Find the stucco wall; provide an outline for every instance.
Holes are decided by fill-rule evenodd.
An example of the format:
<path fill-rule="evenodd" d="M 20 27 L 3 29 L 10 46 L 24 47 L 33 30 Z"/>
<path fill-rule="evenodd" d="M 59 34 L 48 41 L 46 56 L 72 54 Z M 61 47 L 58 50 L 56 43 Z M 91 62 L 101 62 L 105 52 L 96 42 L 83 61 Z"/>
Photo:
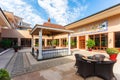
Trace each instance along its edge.
<path fill-rule="evenodd" d="M 108 19 L 108 31 L 111 32 L 120 31 L 120 14 L 109 18 Z"/>
<path fill-rule="evenodd" d="M 2 32 L 1 37 L 14 38 L 31 38 L 31 36 L 29 32 L 30 31 L 25 30 L 21 30 L 9 29 L 2 29 Z"/>
<path fill-rule="evenodd" d="M 104 33 L 105 32 L 104 30 L 104 32 L 98 32 L 96 33 L 96 32 L 98 29 L 98 24 L 99 26 L 102 22 L 107 21 L 108 23 L 108 31 L 107 30 L 106 32 L 108 32 L 120 31 L 120 14 L 118 15 L 117 15 L 110 17 L 97 21 L 96 21 L 92 23 L 81 26 L 80 26 L 76 28 L 71 29 L 75 31 L 76 32 L 72 34 L 78 33 L 77 34 L 85 33 L 82 35 L 86 35 L 86 32 L 94 32 L 89 34 L 92 34 Z"/>
<path fill-rule="evenodd" d="M 84 36 L 82 35 L 86 36 L 86 41 L 88 39 L 88 35 L 96 34 L 107 33 L 108 33 L 108 47 L 114 47 L 114 39 L 115 35 L 114 37 L 114 32 L 116 32 L 120 31 L 120 14 L 113 16 L 94 22 L 81 26 L 80 26 L 76 28 L 71 29 L 75 31 L 76 32 L 71 35 L 74 36 Z M 106 21 L 107 21 L 108 25 L 108 30 L 104 31 L 98 31 L 98 30 L 97 26 L 101 24 L 102 22 Z"/>

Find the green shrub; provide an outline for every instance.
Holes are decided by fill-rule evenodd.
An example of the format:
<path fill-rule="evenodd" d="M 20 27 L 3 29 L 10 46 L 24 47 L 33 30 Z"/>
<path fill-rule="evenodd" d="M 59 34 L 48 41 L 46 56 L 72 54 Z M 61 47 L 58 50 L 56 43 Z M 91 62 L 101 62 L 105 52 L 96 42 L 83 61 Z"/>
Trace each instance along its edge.
<path fill-rule="evenodd" d="M 119 50 L 115 48 L 107 48 L 106 51 L 109 55 L 112 54 L 118 54 L 119 52 Z"/>
<path fill-rule="evenodd" d="M 71 39 L 71 43 L 69 44 L 71 44 L 71 48 L 75 48 L 75 47 L 77 43 L 76 41 L 72 40 Z"/>
<path fill-rule="evenodd" d="M 0 69 L 0 80 L 10 80 L 10 77 L 8 72 L 4 69 Z"/>
<path fill-rule="evenodd" d="M 91 39 L 88 39 L 87 42 L 87 47 L 90 48 L 94 47 L 95 45 L 95 41 Z"/>
<path fill-rule="evenodd" d="M 18 49 L 20 47 L 18 45 L 14 45 L 13 47 L 14 49 Z"/>
<path fill-rule="evenodd" d="M 35 47 L 38 47 L 40 45 L 37 43 L 36 42 Z"/>
<path fill-rule="evenodd" d="M 0 43 L 2 48 L 6 49 L 10 47 L 11 47 L 11 45 L 12 41 L 10 40 L 1 40 Z"/>
<path fill-rule="evenodd" d="M 56 45 L 57 44 L 57 40 L 52 40 L 52 46 Z"/>

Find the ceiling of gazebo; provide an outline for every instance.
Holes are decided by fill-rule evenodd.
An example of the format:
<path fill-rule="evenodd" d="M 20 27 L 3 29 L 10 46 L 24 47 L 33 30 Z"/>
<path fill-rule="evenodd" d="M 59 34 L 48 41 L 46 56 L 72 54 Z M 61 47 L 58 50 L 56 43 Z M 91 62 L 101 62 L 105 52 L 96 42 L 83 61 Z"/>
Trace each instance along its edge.
<path fill-rule="evenodd" d="M 47 36 L 51 35 L 55 35 L 63 33 L 72 33 L 74 31 L 63 29 L 57 28 L 53 28 L 45 26 L 39 25 L 37 25 L 32 29 L 31 34 L 34 35 L 39 35 L 39 32 L 41 28 L 42 30 L 42 35 L 47 35 Z"/>

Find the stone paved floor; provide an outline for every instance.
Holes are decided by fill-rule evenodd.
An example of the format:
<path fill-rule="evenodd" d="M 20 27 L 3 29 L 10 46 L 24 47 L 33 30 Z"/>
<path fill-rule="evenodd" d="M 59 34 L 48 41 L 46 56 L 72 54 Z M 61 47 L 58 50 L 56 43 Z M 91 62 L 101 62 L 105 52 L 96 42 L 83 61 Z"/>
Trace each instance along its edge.
<path fill-rule="evenodd" d="M 11 74 L 14 75 L 18 74 L 22 72 L 24 72 L 24 68 L 23 57 L 23 53 L 19 53 L 18 51 L 16 58 L 15 63 L 14 61 L 13 69 Z"/>
<path fill-rule="evenodd" d="M 13 56 L 14 55 L 14 51 L 15 50 L 11 49 L 9 50 L 5 53 L 1 55 L 0 56 L 0 68 L 6 68 L 6 67 Z"/>
<path fill-rule="evenodd" d="M 76 70 L 76 68 L 74 66 L 75 61 L 74 60 L 74 56 L 67 57 L 65 58 L 72 61 L 65 63 L 67 62 L 63 63 L 59 64 L 60 65 L 56 64 L 61 62 L 58 61 L 63 61 L 63 62 L 65 61 L 63 57 L 63 59 L 59 58 L 48 60 L 43 61 L 39 61 L 39 62 L 35 60 L 31 57 L 29 53 L 26 53 L 27 56 L 29 61 L 29 65 L 33 65 L 36 66 L 29 69 L 34 70 L 26 74 L 20 75 L 13 78 L 13 80 L 85 80 L 80 76 L 75 74 Z M 120 78 L 120 55 L 118 55 L 117 59 L 117 63 L 115 63 L 113 70 L 114 73 L 117 78 L 117 80 L 119 80 Z M 103 54 L 108 57 L 108 55 L 104 53 L 96 52 L 91 52 L 82 50 L 78 51 L 80 50 L 76 50 L 72 53 L 74 54 L 77 53 L 82 54 L 86 56 L 90 56 L 96 54 Z M 103 80 L 97 77 L 91 77 L 86 79 L 87 80 Z M 47 66 L 50 65 L 49 67 Z M 56 61 L 57 63 L 55 63 Z"/>
<path fill-rule="evenodd" d="M 75 74 L 76 70 L 73 66 L 74 64 L 74 62 L 69 63 L 58 66 L 54 67 L 44 70 L 34 72 L 30 73 L 15 77 L 15 78 L 12 79 L 15 80 L 84 80 L 81 76 Z M 90 77 L 85 80 L 102 80 L 104 80 L 97 77 Z"/>
<path fill-rule="evenodd" d="M 29 61 L 30 63 L 30 65 L 35 65 L 40 64 L 39 67 L 40 65 L 45 66 L 42 68 L 41 66 L 41 69 L 36 71 L 32 72 L 22 75 L 14 77 L 13 80 L 84 80 L 81 76 L 75 74 L 76 70 L 76 68 L 74 66 L 75 62 L 74 60 L 74 56 L 68 57 L 66 57 L 67 59 L 72 60 L 74 61 L 69 62 L 59 65 L 54 65 L 50 67 L 48 67 L 44 69 L 43 68 L 47 66 L 48 65 L 54 64 L 56 62 L 54 61 L 59 62 L 61 60 L 60 58 L 57 58 L 50 61 L 51 60 L 47 60 L 42 62 L 39 61 L 39 62 L 33 59 L 32 58 L 28 52 L 27 55 L 29 60 L 30 57 L 31 61 Z M 117 59 L 118 59 L 117 63 L 115 63 L 113 70 L 114 73 L 117 78 L 117 80 L 119 80 L 120 78 L 120 55 L 118 55 Z M 82 54 L 86 56 L 90 56 L 96 54 L 103 54 L 108 57 L 108 55 L 104 53 L 96 52 L 90 52 L 82 50 L 78 51 L 80 50 L 76 50 L 73 52 L 73 56 L 76 53 Z M 85 80 L 104 80 L 103 79 L 96 77 L 90 77 Z M 58 59 L 58 61 L 56 60 Z M 33 68 L 35 68 L 34 66 Z"/>
<path fill-rule="evenodd" d="M 9 66 L 11 67 L 7 70 L 10 72 L 12 78 L 13 77 L 18 76 L 23 74 L 35 71 L 44 70 L 58 65 L 65 64 L 69 62 L 73 62 L 75 60 L 73 60 L 68 57 L 72 57 L 70 56 L 64 57 L 51 59 L 47 60 L 39 61 L 36 60 L 31 56 L 30 51 L 32 49 L 26 48 L 21 50 L 20 50 L 15 54 L 14 59 L 15 60 L 11 60 L 10 65 L 9 63 L 8 68 Z M 10 66 L 13 65 L 12 67 Z"/>

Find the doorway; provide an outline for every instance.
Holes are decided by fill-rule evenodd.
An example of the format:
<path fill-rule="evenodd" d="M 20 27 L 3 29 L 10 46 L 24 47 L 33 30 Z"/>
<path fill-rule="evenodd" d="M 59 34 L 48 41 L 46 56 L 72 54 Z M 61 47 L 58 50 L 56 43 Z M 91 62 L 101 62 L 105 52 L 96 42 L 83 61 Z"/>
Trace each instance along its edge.
<path fill-rule="evenodd" d="M 79 36 L 79 48 L 81 49 L 85 49 L 85 36 Z"/>

